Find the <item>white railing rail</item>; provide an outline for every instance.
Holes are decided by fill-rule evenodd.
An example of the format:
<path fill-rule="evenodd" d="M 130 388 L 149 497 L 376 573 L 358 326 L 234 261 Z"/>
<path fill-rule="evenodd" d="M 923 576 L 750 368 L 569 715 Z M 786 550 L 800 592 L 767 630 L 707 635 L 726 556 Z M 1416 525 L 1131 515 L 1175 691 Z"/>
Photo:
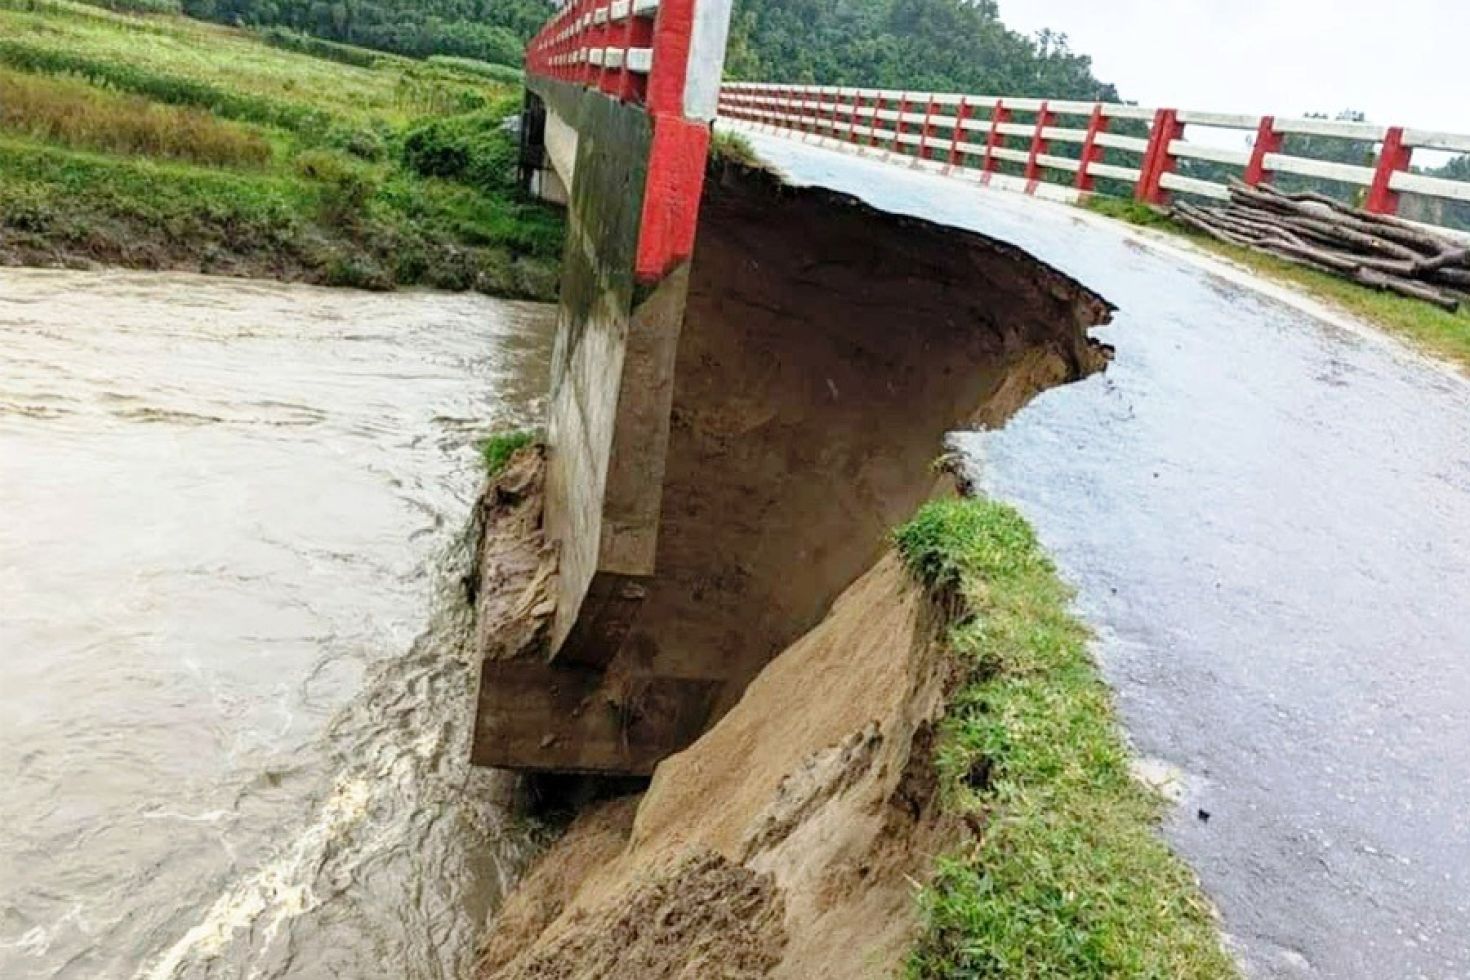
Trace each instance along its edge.
<path fill-rule="evenodd" d="M 1411 172 L 1414 150 L 1470 153 L 1470 135 L 1325 119 L 1238 115 L 1108 103 L 773 83 L 725 83 L 720 95 L 720 116 L 805 133 L 911 158 L 917 164 L 976 174 L 984 184 L 998 178 L 1002 161 L 1020 165 L 1024 190 L 1034 193 L 1041 186 L 1063 187 L 1075 194 L 1092 193 L 1099 178 L 1131 184 L 1136 199 L 1153 205 L 1166 204 L 1172 192 L 1228 200 L 1227 185 L 1178 173 L 1179 160 L 1202 160 L 1233 167 L 1247 184 L 1269 182 L 1273 174 L 1292 174 L 1335 181 L 1364 189 L 1363 206 L 1374 213 L 1397 214 L 1402 192 L 1446 200 L 1470 202 L 1470 183 Z M 1373 165 L 1355 165 L 1282 153 L 1285 136 L 1296 134 L 1360 141 Z M 1189 139 L 1190 127 L 1251 133 L 1254 141 L 1237 148 Z M 1110 132 L 1114 119 L 1146 123 L 1147 137 Z M 1050 152 L 1057 143 L 1081 147 L 1075 158 Z"/>

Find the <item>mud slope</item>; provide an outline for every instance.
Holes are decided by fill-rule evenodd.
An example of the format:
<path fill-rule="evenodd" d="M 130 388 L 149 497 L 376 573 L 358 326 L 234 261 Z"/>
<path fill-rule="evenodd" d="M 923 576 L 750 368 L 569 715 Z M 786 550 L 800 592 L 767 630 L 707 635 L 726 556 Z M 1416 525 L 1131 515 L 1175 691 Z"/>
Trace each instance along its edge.
<path fill-rule="evenodd" d="M 763 671 L 737 706 L 689 750 L 662 763 L 643 801 L 618 800 L 584 814 L 512 896 L 495 923 L 480 970 L 482 979 L 577 978 L 739 977 L 846 978 L 889 975 L 907 946 L 913 919 L 913 881 L 921 880 L 950 833 L 934 816 L 930 732 L 943 703 L 944 662 L 937 641 L 941 618 L 890 555 L 843 595 L 828 618 Z"/>
<path fill-rule="evenodd" d="M 1085 335 L 1111 311 L 1100 297 L 1015 249 L 969 234 L 879 212 L 829 191 L 786 188 L 769 174 L 732 167 L 716 175 L 708 193 L 679 363 L 657 578 L 611 674 L 712 677 L 725 684 L 712 727 L 689 748 L 659 764 L 647 793 L 587 809 L 515 892 L 491 925 L 478 975 L 482 980 L 875 977 L 892 975 L 912 937 L 915 887 L 956 832 L 937 816 L 932 737 L 950 679 L 940 644 L 947 614 L 910 583 L 888 546 L 888 532 L 940 486 L 933 464 L 946 430 L 968 423 L 998 425 L 1037 392 L 1101 369 L 1107 354 Z"/>
<path fill-rule="evenodd" d="M 934 491 L 933 465 L 946 431 L 974 423 L 996 426 L 1042 389 L 1088 375 L 1103 365 L 1106 353 L 1086 338 L 1087 328 L 1107 319 L 1111 310 L 1101 298 L 1014 248 L 971 234 L 874 210 L 853 198 L 820 189 L 789 188 L 768 172 L 729 165 L 713 174 L 706 198 L 677 367 L 673 419 L 655 580 L 613 673 L 714 678 L 724 682 L 713 717 L 727 711 L 756 672 L 821 618 L 837 595 L 877 561 L 889 530 Z"/>

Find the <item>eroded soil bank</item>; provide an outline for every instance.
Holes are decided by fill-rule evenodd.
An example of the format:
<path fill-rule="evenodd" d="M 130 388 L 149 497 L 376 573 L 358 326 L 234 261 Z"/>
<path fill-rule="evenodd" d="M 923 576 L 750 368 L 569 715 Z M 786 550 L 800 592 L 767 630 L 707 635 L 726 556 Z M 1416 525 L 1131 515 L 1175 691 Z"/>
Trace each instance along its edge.
<path fill-rule="evenodd" d="M 914 883 L 927 877 L 934 856 L 955 833 L 935 808 L 934 722 L 943 712 L 949 670 L 939 640 L 948 613 L 909 581 L 889 549 L 889 532 L 943 484 L 934 466 L 946 431 L 968 425 L 998 426 L 1040 390 L 1087 376 L 1105 365 L 1108 353 L 1086 336 L 1112 309 L 1084 287 L 1004 243 L 877 211 L 841 194 L 785 186 L 769 173 L 729 165 L 714 174 L 707 194 L 678 366 L 657 578 L 609 674 L 609 699 L 648 676 L 706 677 L 719 684 L 706 735 L 659 767 L 646 794 L 589 807 L 549 852 L 492 923 L 480 971 L 484 978 L 847 977 L 890 975 L 911 938 Z M 481 635 L 489 646 L 533 647 L 546 611 L 535 582 L 548 568 L 536 555 L 536 460 L 527 456 L 491 492 L 482 562 Z"/>

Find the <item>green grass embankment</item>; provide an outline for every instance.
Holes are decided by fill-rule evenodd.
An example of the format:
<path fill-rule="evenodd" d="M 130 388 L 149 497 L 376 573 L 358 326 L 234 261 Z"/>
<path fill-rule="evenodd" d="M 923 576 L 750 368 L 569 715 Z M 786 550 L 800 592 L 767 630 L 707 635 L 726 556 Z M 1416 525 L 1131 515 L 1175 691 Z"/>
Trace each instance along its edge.
<path fill-rule="evenodd" d="M 1267 278 L 1290 285 L 1407 340 L 1423 350 L 1470 371 L 1470 307 L 1463 306 L 1453 314 L 1424 302 L 1376 290 L 1247 249 L 1221 242 L 1179 224 L 1164 215 L 1136 202 L 1097 196 L 1086 201 L 1084 205 L 1090 211 L 1133 224 L 1180 236 L 1206 251 L 1220 255 Z"/>
<path fill-rule="evenodd" d="M 1089 654 L 1087 631 L 1069 610 L 1070 595 L 1024 519 L 1006 505 L 980 499 L 933 501 L 896 533 L 898 548 L 912 574 L 957 614 L 947 641 L 962 678 L 948 705 L 937 748 L 943 806 L 975 831 L 967 843 L 940 858 L 936 878 L 922 893 L 922 930 L 906 967 L 910 978 L 1230 978 L 1238 974 L 1221 945 L 1211 910 L 1191 871 L 1173 855 L 1157 831 L 1165 802 L 1133 778 L 1108 689 Z"/>
<path fill-rule="evenodd" d="M 520 87 L 463 69 L 363 51 L 265 42 L 255 34 L 173 16 L 131 16 L 63 0 L 0 0 L 0 262 L 81 266 L 93 263 L 271 277 L 380 289 L 416 284 L 547 300 L 555 295 L 563 225 L 556 211 L 525 198 L 515 186 L 516 145 L 503 121 L 519 108 Z"/>

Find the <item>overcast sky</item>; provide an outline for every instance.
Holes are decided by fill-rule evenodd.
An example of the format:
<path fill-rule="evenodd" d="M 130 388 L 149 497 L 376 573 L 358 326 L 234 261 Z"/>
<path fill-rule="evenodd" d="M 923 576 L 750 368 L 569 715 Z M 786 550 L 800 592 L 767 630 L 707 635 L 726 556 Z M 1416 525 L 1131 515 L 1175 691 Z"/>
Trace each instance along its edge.
<path fill-rule="evenodd" d="M 1116 84 L 1124 98 L 1149 106 L 1280 115 L 1360 109 L 1374 122 L 1470 133 L 1470 0 L 1042 0 L 999 0 L 1002 19 L 1011 28 L 1028 34 L 1045 27 L 1068 34 L 1073 50 L 1092 56 L 1097 77 Z"/>

